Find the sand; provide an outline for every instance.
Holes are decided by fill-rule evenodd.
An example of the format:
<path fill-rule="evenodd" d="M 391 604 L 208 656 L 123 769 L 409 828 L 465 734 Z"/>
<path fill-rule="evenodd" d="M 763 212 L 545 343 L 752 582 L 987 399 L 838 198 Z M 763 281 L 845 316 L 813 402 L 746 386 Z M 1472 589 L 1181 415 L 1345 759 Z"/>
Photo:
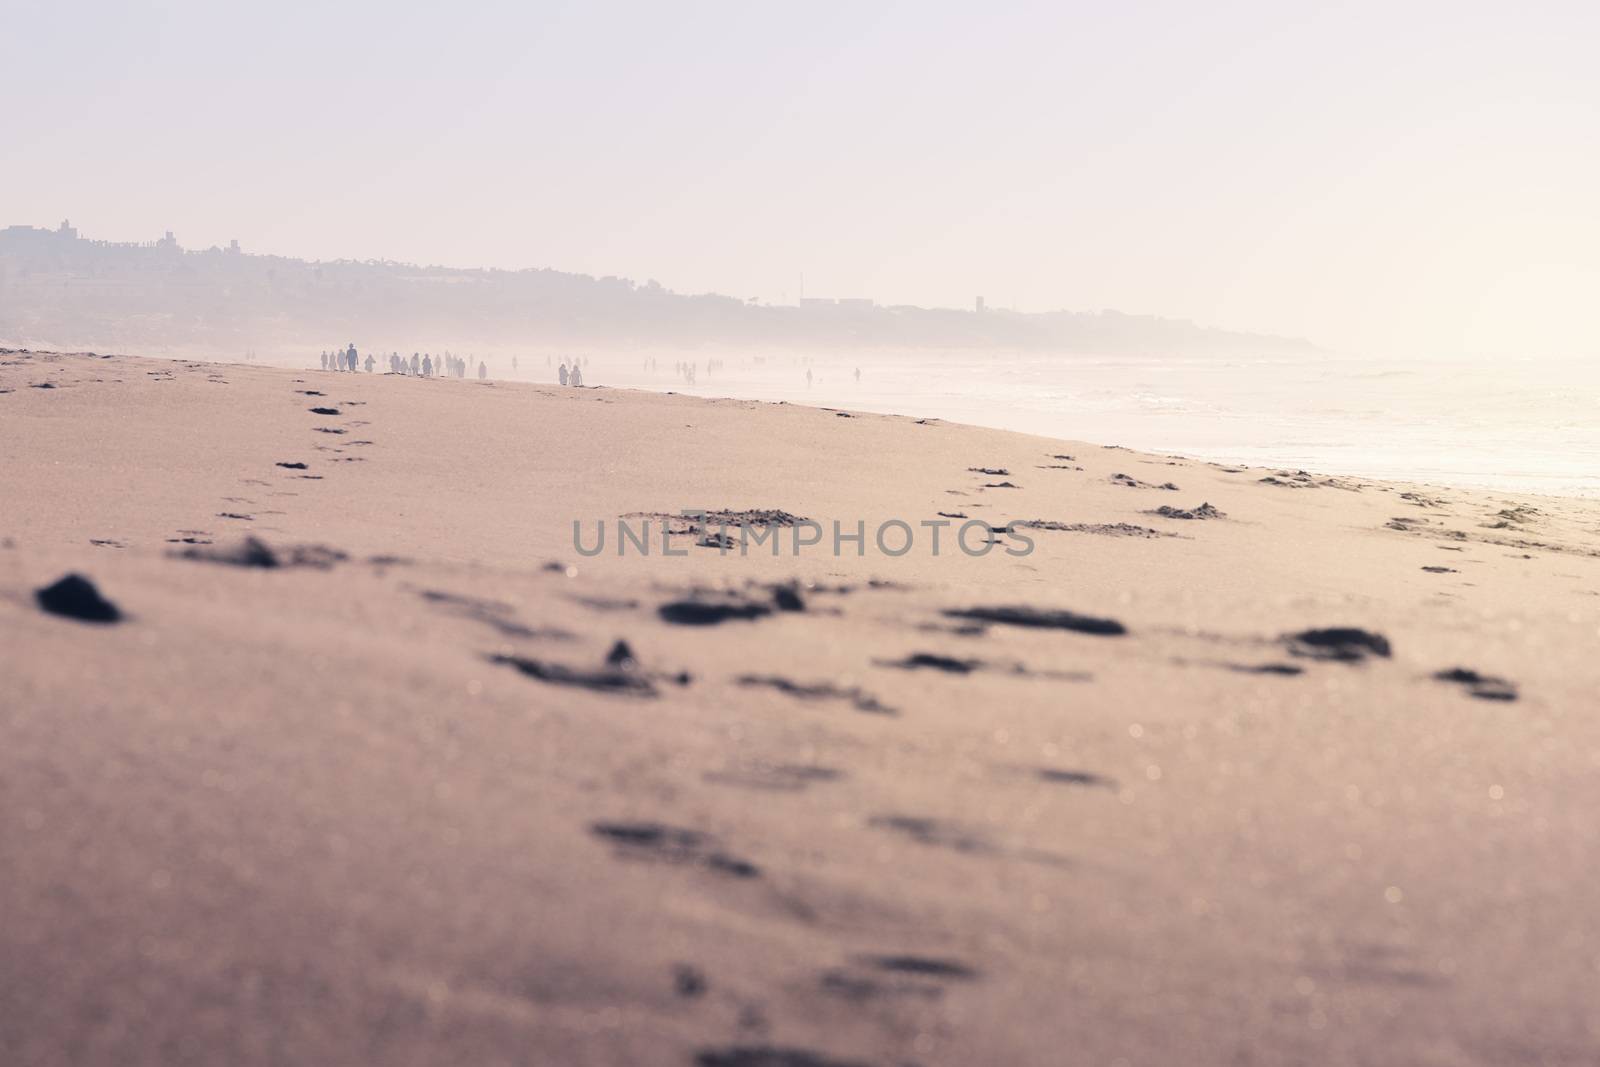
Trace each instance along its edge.
<path fill-rule="evenodd" d="M 0 1043 L 9 1065 L 677 1064 L 716 1067 L 977 1064 L 1588 1064 L 1600 1056 L 1600 944 L 1592 879 L 1600 864 L 1600 505 L 1211 464 L 918 419 L 603 389 L 412 379 L 102 356 L 5 353 L 0 363 Z M 679 557 L 578 553 L 572 526 L 693 508 L 772 511 L 868 531 L 866 550 L 726 553 L 675 535 Z M 920 523 L 943 513 L 1036 524 L 979 557 L 929 549 Z M 45 610 L 35 592 L 72 573 L 85 578 L 119 620 L 89 621 Z M 879 552 L 871 531 L 898 518 L 919 536 L 904 557 Z"/>

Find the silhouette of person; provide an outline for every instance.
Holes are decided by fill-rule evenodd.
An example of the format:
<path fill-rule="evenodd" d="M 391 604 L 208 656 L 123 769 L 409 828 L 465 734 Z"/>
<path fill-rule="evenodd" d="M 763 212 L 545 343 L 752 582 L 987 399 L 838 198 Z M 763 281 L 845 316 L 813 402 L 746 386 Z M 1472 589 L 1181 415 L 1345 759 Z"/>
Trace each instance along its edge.
<path fill-rule="evenodd" d="M 423 377 L 432 377 L 433 367 L 431 359 L 426 355 L 424 355 L 421 367 Z"/>
<path fill-rule="evenodd" d="M 583 378 L 581 366 L 575 364 L 572 371 L 572 385 L 580 388 L 583 384 Z"/>
<path fill-rule="evenodd" d="M 487 376 L 487 372 L 486 363 L 480 361 L 478 372 L 478 380 L 485 380 Z"/>
<path fill-rule="evenodd" d="M 808 368 L 806 373 L 806 377 L 808 388 L 812 385 L 813 376 L 812 372 L 810 368 Z"/>
<path fill-rule="evenodd" d="M 564 361 L 560 366 L 559 371 L 559 381 L 562 386 L 568 385 L 569 381 L 569 371 Z"/>
<path fill-rule="evenodd" d="M 349 344 L 346 356 L 345 363 L 349 370 L 353 372 L 357 369 L 357 362 L 358 356 L 356 347 L 353 342 Z"/>
<path fill-rule="evenodd" d="M 855 381 L 859 384 L 861 376 L 861 371 L 858 366 L 854 371 L 854 375 Z"/>
<path fill-rule="evenodd" d="M 321 354 L 321 367 L 325 372 L 328 368 L 328 353 L 324 350 Z"/>
<path fill-rule="evenodd" d="M 511 364 L 514 372 L 516 372 L 518 368 L 518 360 L 516 356 L 513 356 L 511 360 Z"/>
<path fill-rule="evenodd" d="M 375 364 L 375 357 L 369 352 L 364 364 L 366 373 L 372 374 Z"/>
<path fill-rule="evenodd" d="M 420 361 L 419 354 L 414 352 L 410 362 L 410 373 L 414 376 L 420 374 Z"/>

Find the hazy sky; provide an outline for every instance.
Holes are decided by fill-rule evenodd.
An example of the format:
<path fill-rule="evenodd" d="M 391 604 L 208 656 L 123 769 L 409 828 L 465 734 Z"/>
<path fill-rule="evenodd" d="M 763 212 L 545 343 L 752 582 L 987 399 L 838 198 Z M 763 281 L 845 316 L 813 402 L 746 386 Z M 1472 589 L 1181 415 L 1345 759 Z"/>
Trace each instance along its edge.
<path fill-rule="evenodd" d="M 89 236 L 149 240 L 170 227 L 188 248 L 239 239 L 247 249 L 315 258 L 385 258 L 464 266 L 540 267 L 657 279 L 675 290 L 794 300 L 803 271 L 807 295 L 868 296 L 880 301 L 969 307 L 974 295 L 1027 310 L 1116 308 L 1309 337 L 1328 346 L 1373 352 L 1600 353 L 1594 309 L 1600 276 L 1600 3 L 1208 2 L 1204 3 L 707 3 L 81 2 L 0 0 L 0 34 L 8 43 L 0 119 L 0 224 L 73 222 Z"/>

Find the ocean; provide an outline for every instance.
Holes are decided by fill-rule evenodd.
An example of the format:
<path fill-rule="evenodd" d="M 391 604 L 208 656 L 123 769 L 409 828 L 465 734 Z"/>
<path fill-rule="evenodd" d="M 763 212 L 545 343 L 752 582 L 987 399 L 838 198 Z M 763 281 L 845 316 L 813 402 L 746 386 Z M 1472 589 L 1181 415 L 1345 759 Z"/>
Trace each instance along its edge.
<path fill-rule="evenodd" d="M 926 417 L 1219 461 L 1451 486 L 1569 496 L 1600 497 L 1600 361 L 1554 360 L 1459 363 L 1332 356 L 1276 358 L 1086 356 L 1023 352 L 861 353 L 722 355 L 723 367 L 707 373 L 706 354 L 656 354 L 656 371 L 642 370 L 644 355 L 597 357 L 586 382 Z M 671 371 L 677 358 L 697 361 L 697 383 L 689 387 Z"/>

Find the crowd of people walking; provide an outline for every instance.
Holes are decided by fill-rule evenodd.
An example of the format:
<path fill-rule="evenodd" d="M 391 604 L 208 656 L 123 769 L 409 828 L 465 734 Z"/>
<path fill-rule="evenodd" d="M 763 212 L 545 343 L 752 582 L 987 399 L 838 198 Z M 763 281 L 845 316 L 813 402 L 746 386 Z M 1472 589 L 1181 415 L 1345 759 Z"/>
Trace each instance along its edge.
<path fill-rule="evenodd" d="M 450 377 L 463 379 L 473 372 L 472 359 L 459 357 L 446 352 L 436 357 L 428 353 L 413 353 L 409 360 L 396 351 L 387 356 L 388 373 L 429 378 L 436 377 Z M 370 352 L 363 359 L 352 342 L 348 347 L 320 354 L 322 370 L 353 373 L 364 369 L 366 373 L 373 373 L 378 361 Z M 478 360 L 475 373 L 480 381 L 488 378 L 488 370 L 486 360 Z"/>
<path fill-rule="evenodd" d="M 475 368 L 472 356 L 464 358 L 446 352 L 436 356 L 429 353 L 414 352 L 409 358 L 392 351 L 387 357 L 387 372 L 391 374 L 426 378 L 443 377 L 464 379 L 474 375 L 479 381 L 488 379 L 488 360 L 478 359 Z M 326 371 L 354 373 L 362 371 L 372 374 L 381 361 L 370 353 L 362 357 L 351 342 L 347 347 L 321 352 L 321 368 Z M 582 386 L 584 382 L 583 368 L 588 362 L 588 357 L 572 357 L 569 361 L 564 357 L 559 366 L 558 379 L 561 385 Z M 518 371 L 519 361 L 514 355 L 510 361 L 513 374 Z M 553 361 L 553 357 L 546 356 L 547 368 Z"/>

